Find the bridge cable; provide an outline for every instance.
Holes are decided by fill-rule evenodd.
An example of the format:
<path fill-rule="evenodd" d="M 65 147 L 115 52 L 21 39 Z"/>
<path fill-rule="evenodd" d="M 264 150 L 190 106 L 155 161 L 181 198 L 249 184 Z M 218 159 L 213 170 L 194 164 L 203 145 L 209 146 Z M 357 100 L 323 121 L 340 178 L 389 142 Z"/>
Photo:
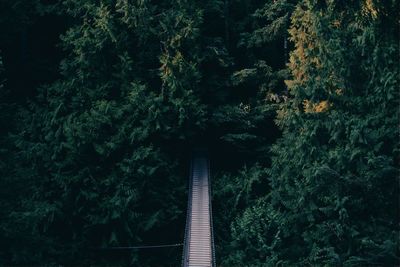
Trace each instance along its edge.
<path fill-rule="evenodd" d="M 132 249 L 142 249 L 159 248 L 172 247 L 176 247 L 183 246 L 183 243 L 178 243 L 176 244 L 157 245 L 153 245 L 141 246 L 136 246 L 118 247 L 113 247 L 97 248 L 97 250 L 115 250 Z"/>

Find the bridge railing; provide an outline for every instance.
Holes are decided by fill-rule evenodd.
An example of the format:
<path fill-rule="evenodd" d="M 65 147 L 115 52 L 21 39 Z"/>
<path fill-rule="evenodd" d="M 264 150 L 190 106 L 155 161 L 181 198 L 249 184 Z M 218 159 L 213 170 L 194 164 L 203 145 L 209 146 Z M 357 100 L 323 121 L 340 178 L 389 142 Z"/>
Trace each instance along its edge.
<path fill-rule="evenodd" d="M 189 261 L 189 253 L 190 235 L 191 219 L 192 199 L 192 190 L 193 170 L 193 155 L 192 158 L 190 162 L 190 171 L 188 187 L 188 200 L 187 211 L 186 220 L 185 231 L 184 242 L 182 260 L 182 266 L 184 267 L 188 267 Z"/>
<path fill-rule="evenodd" d="M 215 249 L 214 242 L 213 222 L 212 209 L 212 196 L 211 185 L 210 166 L 210 160 L 208 159 L 207 169 L 208 174 L 209 194 L 209 202 L 210 220 L 210 224 L 211 230 L 210 228 L 211 236 L 211 243 L 212 263 L 212 267 L 216 267 Z"/>

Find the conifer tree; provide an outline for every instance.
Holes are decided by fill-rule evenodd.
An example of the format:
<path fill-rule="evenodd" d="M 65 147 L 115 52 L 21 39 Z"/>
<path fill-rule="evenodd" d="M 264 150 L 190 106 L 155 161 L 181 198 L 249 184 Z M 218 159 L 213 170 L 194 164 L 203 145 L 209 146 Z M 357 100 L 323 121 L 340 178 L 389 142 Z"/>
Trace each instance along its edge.
<path fill-rule="evenodd" d="M 288 38 L 286 33 L 289 26 L 289 19 L 294 6 L 293 1 L 279 0 L 281 1 L 267 1 L 263 3 L 257 1 L 237 2 L 229 2 L 228 22 L 229 42 L 226 47 L 231 63 L 228 68 L 229 74 L 225 82 L 228 93 L 214 110 L 211 122 L 216 128 L 229 129 L 221 134 L 221 140 L 243 152 L 243 157 L 255 160 L 268 161 L 267 151 L 277 134 L 273 121 L 274 111 L 274 103 L 284 92 L 283 80 L 287 77 L 284 41 Z M 265 132 L 268 127 L 269 131 Z"/>
<path fill-rule="evenodd" d="M 233 245 L 238 251 L 227 261 L 233 264 L 247 261 L 251 265 L 313 265 L 342 266 L 395 265 L 398 260 L 396 241 L 399 229 L 396 221 L 398 172 L 398 123 L 399 109 L 398 80 L 399 68 L 397 54 L 399 50 L 396 34 L 398 27 L 398 14 L 395 10 L 395 2 L 368 1 L 351 2 L 319 1 L 303 1 L 297 5 L 292 17 L 291 39 L 296 49 L 291 53 L 290 68 L 293 78 L 287 81 L 290 94 L 289 100 L 282 104 L 278 112 L 277 121 L 283 132 L 283 137 L 272 147 L 273 157 L 269 171 L 270 192 L 251 207 L 232 225 Z"/>
<path fill-rule="evenodd" d="M 210 145 L 213 173 L 213 215 L 217 262 L 222 266 L 344 266 L 395 265 L 399 259 L 396 238 L 400 230 L 396 222 L 399 164 L 398 120 L 399 95 L 398 32 L 400 20 L 396 1 L 359 0 L 351 1 L 292 0 L 244 1 L 222 0 L 179 0 L 165 1 L 131 0 L 73 0 L 51 1 L 0 1 L 0 46 L 11 48 L 14 42 L 22 42 L 18 57 L 9 48 L 4 54 L 6 71 L 0 65 L 0 265 L 91 265 L 178 266 L 181 255 L 180 248 L 165 249 L 149 254 L 136 250 L 125 251 L 110 260 L 108 247 L 182 242 L 186 205 L 187 168 L 191 146 L 205 143 Z M 53 76 L 46 72 L 51 66 L 38 60 L 40 53 L 27 49 L 29 29 L 44 14 L 58 14 L 68 27 L 60 39 L 64 55 L 57 80 L 39 86 L 21 87 L 32 96 L 21 95 L 8 82 L 9 66 L 16 62 L 13 72 L 22 81 L 36 73 Z"/>
<path fill-rule="evenodd" d="M 32 168 L 29 177 L 35 182 L 34 192 L 26 208 L 33 217 L 29 222 L 31 229 L 37 229 L 47 242 L 36 248 L 35 254 L 41 253 L 43 261 L 79 262 L 87 249 L 93 247 L 126 246 L 152 242 L 152 235 L 168 225 L 173 228 L 177 219 L 183 217 L 185 179 L 178 176 L 181 165 L 176 164 L 180 147 L 172 147 L 171 143 L 177 145 L 202 123 L 202 107 L 196 99 L 195 93 L 199 75 L 196 69 L 196 50 L 187 49 L 195 44 L 198 37 L 195 19 L 201 19 L 201 15 L 195 6 L 184 1 L 166 2 L 155 5 L 147 1 L 83 1 L 69 0 L 63 2 L 64 9 L 74 20 L 74 25 L 62 36 L 62 45 L 68 55 L 61 64 L 62 79 L 41 89 L 38 103 L 32 103 L 29 109 L 21 111 L 21 117 L 24 121 L 23 130 L 17 139 L 18 146 L 26 159 L 26 168 Z M 164 237 L 166 242 L 170 239 L 175 242 L 180 239 L 171 232 L 157 236 L 156 242 L 163 242 L 159 239 Z M 134 264 L 138 259 L 134 252 L 131 259 Z M 26 210 L 16 215 L 26 216 Z"/>

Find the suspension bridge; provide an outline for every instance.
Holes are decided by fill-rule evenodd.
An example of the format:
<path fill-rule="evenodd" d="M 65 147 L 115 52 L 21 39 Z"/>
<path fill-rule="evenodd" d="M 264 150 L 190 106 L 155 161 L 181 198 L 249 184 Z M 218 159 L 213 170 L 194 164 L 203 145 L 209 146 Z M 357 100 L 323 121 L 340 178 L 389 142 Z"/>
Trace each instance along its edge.
<path fill-rule="evenodd" d="M 187 217 L 186 222 L 182 267 L 215 267 L 215 254 L 213 232 L 211 199 L 210 180 L 210 175 L 209 160 L 205 151 L 197 151 L 192 158 L 189 181 Z"/>
<path fill-rule="evenodd" d="M 183 246 L 182 263 L 182 267 L 216 267 L 215 258 L 212 212 L 210 181 L 210 164 L 206 150 L 196 150 L 193 155 L 191 162 L 189 180 L 187 214 L 185 232 L 184 242 L 177 244 L 143 245 L 124 247 L 111 247 L 101 248 L 98 250 L 120 250 L 143 249 L 153 249 Z"/>

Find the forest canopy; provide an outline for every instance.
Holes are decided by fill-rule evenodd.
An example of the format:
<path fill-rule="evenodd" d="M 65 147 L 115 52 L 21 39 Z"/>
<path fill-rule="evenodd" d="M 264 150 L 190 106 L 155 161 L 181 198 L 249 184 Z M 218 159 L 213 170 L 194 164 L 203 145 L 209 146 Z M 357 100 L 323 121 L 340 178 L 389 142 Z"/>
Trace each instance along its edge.
<path fill-rule="evenodd" d="M 146 244 L 181 244 L 184 237 L 189 166 L 192 150 L 198 147 L 208 148 L 211 165 L 213 213 L 217 266 L 395 266 L 399 264 L 399 92 L 399 4 L 397 0 L 359 0 L 345 1 L 323 0 L 168 0 L 0 0 L 0 266 L 180 266 L 182 257 L 182 247 L 172 247 L 148 251 L 137 249 L 114 251 L 107 248 L 136 246 Z"/>

